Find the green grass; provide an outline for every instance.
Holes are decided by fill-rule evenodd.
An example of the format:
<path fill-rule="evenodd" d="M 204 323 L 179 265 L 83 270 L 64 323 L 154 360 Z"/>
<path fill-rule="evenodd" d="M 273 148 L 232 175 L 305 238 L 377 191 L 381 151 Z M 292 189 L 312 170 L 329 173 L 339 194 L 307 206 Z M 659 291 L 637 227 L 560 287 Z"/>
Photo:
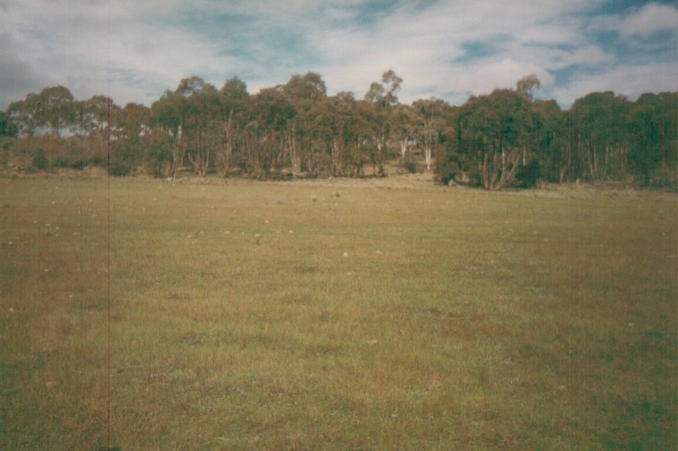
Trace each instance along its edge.
<path fill-rule="evenodd" d="M 110 186 L 110 275 L 107 251 L 109 190 L 105 181 L 46 178 L 0 180 L 0 449 L 93 449 L 107 445 L 107 330 L 110 326 L 110 444 L 126 449 L 453 448 L 585 448 L 676 449 L 678 330 L 677 314 L 678 206 L 676 195 L 586 190 L 585 196 L 554 195 L 548 192 L 499 193 L 418 186 L 407 190 L 369 184 L 216 182 L 174 185 L 154 180 L 112 179 Z"/>

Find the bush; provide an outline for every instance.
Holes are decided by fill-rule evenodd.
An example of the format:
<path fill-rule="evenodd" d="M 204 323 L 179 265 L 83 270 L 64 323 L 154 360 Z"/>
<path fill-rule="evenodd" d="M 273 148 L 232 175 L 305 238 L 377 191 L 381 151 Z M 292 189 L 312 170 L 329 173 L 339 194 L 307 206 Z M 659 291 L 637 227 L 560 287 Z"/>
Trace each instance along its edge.
<path fill-rule="evenodd" d="M 44 170 L 49 168 L 49 162 L 46 156 L 46 152 L 42 149 L 38 148 L 39 149 L 33 149 L 29 152 L 33 155 L 31 167 L 37 170 Z"/>
<path fill-rule="evenodd" d="M 411 152 L 407 152 L 405 156 L 404 160 L 401 165 L 403 169 L 412 174 L 417 172 L 418 170 L 418 164 L 415 155 Z"/>
<path fill-rule="evenodd" d="M 81 159 L 77 159 L 72 162 L 71 161 L 70 167 L 77 170 L 82 170 L 86 165 L 86 161 L 80 158 Z"/>
<path fill-rule="evenodd" d="M 527 188 L 531 188 L 536 187 L 539 177 L 540 168 L 539 163 L 536 159 L 532 159 L 527 165 L 523 166 L 521 165 L 518 169 L 515 180 L 513 184 L 520 187 Z"/>
<path fill-rule="evenodd" d="M 106 166 L 107 162 L 107 159 L 105 155 L 97 154 L 95 154 L 95 155 L 91 157 L 90 162 L 93 166 L 96 166 L 101 167 Z"/>
<path fill-rule="evenodd" d="M 454 160 L 448 160 L 438 164 L 436 168 L 440 182 L 447 185 L 452 181 L 456 183 L 461 183 L 461 177 L 463 173 L 458 162 Z"/>
<path fill-rule="evenodd" d="M 112 162 L 109 168 L 109 174 L 113 176 L 126 176 L 130 174 L 131 168 L 130 166 L 121 162 Z"/>
<path fill-rule="evenodd" d="M 62 168 L 69 167 L 69 162 L 66 158 L 62 156 L 59 156 L 54 159 L 52 163 L 52 167 L 57 168 Z"/>

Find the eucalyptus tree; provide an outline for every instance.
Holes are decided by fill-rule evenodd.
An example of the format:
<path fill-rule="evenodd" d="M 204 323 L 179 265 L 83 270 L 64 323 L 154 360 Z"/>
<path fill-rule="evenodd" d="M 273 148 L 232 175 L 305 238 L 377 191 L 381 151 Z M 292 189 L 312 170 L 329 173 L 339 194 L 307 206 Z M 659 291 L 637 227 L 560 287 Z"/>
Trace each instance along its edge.
<path fill-rule="evenodd" d="M 387 149 L 387 143 L 390 136 L 391 128 L 391 114 L 392 110 L 398 103 L 397 93 L 401 86 L 403 80 L 392 70 L 388 70 L 382 74 L 381 83 L 377 82 L 373 82 L 365 95 L 364 99 L 371 107 L 371 109 L 365 109 L 364 113 L 373 131 L 372 135 L 374 140 L 375 145 L 371 154 L 375 175 L 384 175 L 384 166 Z"/>
<path fill-rule="evenodd" d="M 37 115 L 39 126 L 48 126 L 57 138 L 61 138 L 61 133 L 64 128 L 73 124 L 75 120 L 74 98 L 68 89 L 59 85 L 60 86 L 49 87 L 42 90 L 38 95 L 37 100 L 38 104 Z"/>
<path fill-rule="evenodd" d="M 203 177 L 208 173 L 212 157 L 218 146 L 221 132 L 218 120 L 220 113 L 219 99 L 216 88 L 199 77 L 193 76 L 189 78 L 182 79 L 175 93 L 181 100 L 180 104 L 184 114 L 183 131 L 185 136 L 187 148 L 186 155 L 195 173 Z"/>
<path fill-rule="evenodd" d="M 24 100 L 15 101 L 9 105 L 7 112 L 9 118 L 16 126 L 18 130 L 18 134 L 30 138 L 34 136 L 41 122 L 41 105 L 38 94 L 34 93 L 29 93 Z"/>
<path fill-rule="evenodd" d="M 392 114 L 392 132 L 398 143 L 400 151 L 400 160 L 401 164 L 404 163 L 406 155 L 411 143 L 415 142 L 415 137 L 417 128 L 418 118 L 414 108 L 408 105 L 402 104 L 396 106 Z"/>
<path fill-rule="evenodd" d="M 632 106 L 630 126 L 631 133 L 630 137 L 631 147 L 629 158 L 633 169 L 642 185 L 675 185 L 678 181 L 678 108 L 678 93 L 663 92 L 658 94 L 647 93 L 640 96 Z"/>
<path fill-rule="evenodd" d="M 147 138 L 150 132 L 150 109 L 143 105 L 134 103 L 127 103 L 123 109 L 118 108 L 112 113 L 111 142 L 111 169 L 117 175 L 123 175 L 128 173 L 135 167 L 143 163 L 145 147 L 148 141 Z"/>
<path fill-rule="evenodd" d="M 335 176 L 347 175 L 352 170 L 351 155 L 351 150 L 353 145 L 352 134 L 352 125 L 356 118 L 355 114 L 356 102 L 354 96 L 351 92 L 342 91 L 330 97 L 323 103 L 324 111 L 317 120 L 321 125 L 321 133 L 327 143 L 329 151 L 329 171 L 330 175 Z"/>
<path fill-rule="evenodd" d="M 223 146 L 217 147 L 216 162 L 216 168 L 218 173 L 223 176 L 227 174 L 230 168 L 234 150 L 238 142 L 242 141 L 244 130 L 249 112 L 249 107 L 250 97 L 245 83 L 237 77 L 232 77 L 225 82 L 219 92 L 219 107 L 221 126 L 223 133 Z"/>
<path fill-rule="evenodd" d="M 594 92 L 576 100 L 570 110 L 572 116 L 575 135 L 575 148 L 580 165 L 583 170 L 580 175 L 592 180 L 601 180 L 613 177 L 623 170 L 627 154 L 628 106 L 627 100 L 621 96 L 615 96 L 612 91 L 605 92 Z"/>
<path fill-rule="evenodd" d="M 339 176 L 341 165 L 341 151 L 344 147 L 340 142 L 342 138 L 342 131 L 340 125 L 342 121 L 334 98 L 324 96 L 314 103 L 310 111 L 310 125 L 311 131 L 308 142 L 310 146 L 309 158 L 305 163 L 309 175 L 314 176 L 322 175 L 331 176 Z"/>
<path fill-rule="evenodd" d="M 539 88 L 541 85 L 541 83 L 537 76 L 533 74 L 526 76 L 517 81 L 516 86 L 516 92 L 524 98 L 529 101 L 533 101 L 533 90 Z"/>
<path fill-rule="evenodd" d="M 151 105 L 151 123 L 155 129 L 154 138 L 159 140 L 155 157 L 162 166 L 160 172 L 174 180 L 178 169 L 183 165 L 187 147 L 187 142 L 184 131 L 187 119 L 184 107 L 184 98 L 168 89 L 161 97 Z"/>
<path fill-rule="evenodd" d="M 281 88 L 295 110 L 295 115 L 290 118 L 285 137 L 286 148 L 293 172 L 297 173 L 305 169 L 311 173 L 317 172 L 317 145 L 320 137 L 319 128 L 325 124 L 318 116 L 325 112 L 326 86 L 320 75 L 309 71 L 304 75 L 296 74 Z"/>
<path fill-rule="evenodd" d="M 98 136 L 105 137 L 110 126 L 111 118 L 117 114 L 119 108 L 110 97 L 100 95 L 96 95 L 84 101 L 76 102 L 76 120 L 77 128 L 80 132 L 90 136 L 94 135 Z"/>
<path fill-rule="evenodd" d="M 415 128 L 416 139 L 418 144 L 423 149 L 427 171 L 431 172 L 432 164 L 432 157 L 433 153 L 445 126 L 445 113 L 447 105 L 443 100 L 431 97 L 433 98 L 417 100 L 413 104 L 413 108 L 417 116 L 417 122 Z"/>
<path fill-rule="evenodd" d="M 199 77 L 194 76 L 181 80 L 174 92 L 168 91 L 157 101 L 151 107 L 152 123 L 160 129 L 169 147 L 169 176 L 174 178 L 179 167 L 183 165 L 187 158 L 195 173 L 203 176 L 207 174 L 212 160 L 212 156 L 219 144 L 220 128 L 218 121 L 219 103 L 216 88 Z"/>
<path fill-rule="evenodd" d="M 491 94 L 471 98 L 461 109 L 459 121 L 460 131 L 458 138 L 464 141 L 463 146 L 466 152 L 470 152 L 476 164 L 482 186 L 490 190 L 497 190 L 510 183 L 515 179 L 519 167 L 523 160 L 524 150 L 521 138 L 523 134 L 530 133 L 529 124 L 529 102 L 516 91 L 506 89 L 494 90 Z"/>
<path fill-rule="evenodd" d="M 329 122 L 328 127 L 331 135 L 330 150 L 331 175 L 352 176 L 360 176 L 364 165 L 368 160 L 369 148 L 372 142 L 373 130 L 368 120 L 373 107 L 364 100 L 356 100 L 351 92 L 342 91 L 328 99 L 328 118 Z"/>
<path fill-rule="evenodd" d="M 371 159 L 375 164 L 375 154 L 378 149 L 374 142 L 375 125 L 374 118 L 374 106 L 363 100 L 353 102 L 351 119 L 348 125 L 349 134 L 348 135 L 351 142 L 350 152 L 348 158 L 351 169 L 352 167 L 351 175 L 356 176 L 361 176 L 363 166 Z"/>
<path fill-rule="evenodd" d="M 273 171 L 279 169 L 282 165 L 286 135 L 289 123 L 296 114 L 296 110 L 284 93 L 281 87 L 263 89 L 252 97 L 252 113 L 251 122 L 247 125 L 248 135 L 249 158 L 248 165 L 250 169 L 256 177 L 266 177 Z"/>
<path fill-rule="evenodd" d="M 539 119 L 539 126 L 536 131 L 536 146 L 539 151 L 536 157 L 538 164 L 540 177 L 551 182 L 561 183 L 571 176 L 572 158 L 571 142 L 568 138 L 567 116 L 554 100 L 538 100 L 533 102 L 532 108 Z"/>

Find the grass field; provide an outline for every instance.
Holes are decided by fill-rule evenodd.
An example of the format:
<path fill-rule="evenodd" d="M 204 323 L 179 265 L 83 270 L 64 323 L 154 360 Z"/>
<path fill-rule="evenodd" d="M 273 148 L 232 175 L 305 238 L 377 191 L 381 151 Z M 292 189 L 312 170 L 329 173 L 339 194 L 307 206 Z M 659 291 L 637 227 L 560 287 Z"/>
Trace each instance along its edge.
<path fill-rule="evenodd" d="M 678 196 L 667 194 L 582 189 L 491 193 L 469 189 L 373 182 L 263 183 L 240 181 L 171 184 L 155 180 L 119 179 L 93 180 L 40 177 L 0 180 L 0 449 L 94 449 L 111 445 L 126 449 L 339 449 L 582 448 L 677 449 L 678 346 Z"/>

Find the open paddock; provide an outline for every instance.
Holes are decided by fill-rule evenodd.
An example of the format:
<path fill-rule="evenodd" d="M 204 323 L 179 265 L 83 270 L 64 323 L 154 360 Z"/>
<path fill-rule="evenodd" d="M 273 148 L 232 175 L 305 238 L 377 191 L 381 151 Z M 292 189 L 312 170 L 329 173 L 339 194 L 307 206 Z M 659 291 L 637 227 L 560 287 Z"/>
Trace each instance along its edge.
<path fill-rule="evenodd" d="M 672 194 L 572 187 L 538 191 L 498 192 L 442 187 L 407 178 L 390 185 L 380 180 L 304 182 L 209 181 L 205 183 L 167 183 L 156 179 L 0 178 L 0 449 L 88 449 L 116 445 L 123 449 L 214 448 L 300 449 L 621 448 L 676 449 L 677 400 L 678 198 Z"/>

